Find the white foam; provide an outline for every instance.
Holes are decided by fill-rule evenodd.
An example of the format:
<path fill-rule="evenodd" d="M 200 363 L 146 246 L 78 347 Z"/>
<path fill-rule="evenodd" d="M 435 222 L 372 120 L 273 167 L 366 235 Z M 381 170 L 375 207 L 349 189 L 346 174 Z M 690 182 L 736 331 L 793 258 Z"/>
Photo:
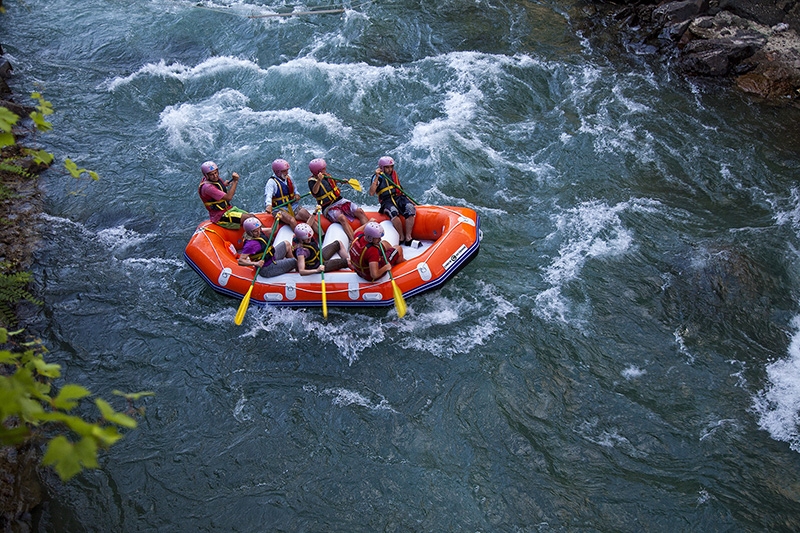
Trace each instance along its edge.
<path fill-rule="evenodd" d="M 183 103 L 167 107 L 160 113 L 159 128 L 166 130 L 169 142 L 174 148 L 199 147 L 207 147 L 219 145 L 218 137 L 222 132 L 235 129 L 245 132 L 249 130 L 258 131 L 263 130 L 265 126 L 276 128 L 290 124 L 300 125 L 304 129 L 319 129 L 330 135 L 344 138 L 350 135 L 351 129 L 343 124 L 336 116 L 330 113 L 315 113 L 299 108 L 276 110 L 255 111 L 248 107 L 249 101 L 247 96 L 235 89 L 223 89 L 209 98 L 197 102 Z"/>
<path fill-rule="evenodd" d="M 767 379 L 767 385 L 753 398 L 753 410 L 758 416 L 758 424 L 760 428 L 766 430 L 773 439 L 789 443 L 789 448 L 800 453 L 800 315 L 793 320 L 793 326 L 796 330 L 791 340 L 788 350 L 787 357 L 770 364 L 766 367 Z"/>
<path fill-rule="evenodd" d="M 116 77 L 109 81 L 106 87 L 108 91 L 112 92 L 123 86 L 127 85 L 139 78 L 146 77 L 152 77 L 171 78 L 183 82 L 192 80 L 209 78 L 232 71 L 247 70 L 263 72 L 257 64 L 251 61 L 230 56 L 214 56 L 194 66 L 187 66 L 179 62 L 169 64 L 164 60 L 154 63 L 146 64 L 136 71 L 125 77 Z"/>
<path fill-rule="evenodd" d="M 362 394 L 345 388 L 338 387 L 336 388 L 329 388 L 322 391 L 324 394 L 333 396 L 333 404 L 338 406 L 345 407 L 353 405 L 364 407 L 370 410 L 379 411 L 385 411 L 396 412 L 384 397 L 380 396 L 380 401 L 376 403 L 371 400 Z"/>
<path fill-rule="evenodd" d="M 585 202 L 558 215 L 554 232 L 547 236 L 547 240 L 559 240 L 561 244 L 558 255 L 544 271 L 543 278 L 551 287 L 536 295 L 536 314 L 548 320 L 567 321 L 567 312 L 569 306 L 562 296 L 561 289 L 565 284 L 578 277 L 587 260 L 597 258 L 607 258 L 623 254 L 631 248 L 633 241 L 633 236 L 619 218 L 619 213 L 638 203 L 634 201 L 623 202 L 613 206 L 596 200 Z"/>
<path fill-rule="evenodd" d="M 621 372 L 621 375 L 627 380 L 632 380 L 644 376 L 648 371 L 641 369 L 634 365 L 630 365 Z"/>

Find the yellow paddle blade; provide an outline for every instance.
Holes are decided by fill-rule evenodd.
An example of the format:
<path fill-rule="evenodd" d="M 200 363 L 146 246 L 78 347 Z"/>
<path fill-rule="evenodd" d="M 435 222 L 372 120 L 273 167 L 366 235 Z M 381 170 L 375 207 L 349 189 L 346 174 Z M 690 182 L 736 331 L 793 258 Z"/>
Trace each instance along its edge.
<path fill-rule="evenodd" d="M 247 310 L 251 296 L 251 293 L 253 289 L 252 283 L 251 285 L 241 302 L 238 310 L 235 317 L 235 325 L 241 325 Z"/>
<path fill-rule="evenodd" d="M 327 304 L 326 291 L 324 276 L 321 282 L 322 294 L 322 306 L 323 314 L 324 318 L 327 318 L 328 314 Z"/>
<path fill-rule="evenodd" d="M 359 181 L 357 179 L 353 178 L 348 180 L 348 182 L 352 187 L 355 190 L 360 192 L 363 190 L 361 185 Z"/>
<path fill-rule="evenodd" d="M 399 318 L 403 318 L 405 315 L 407 310 L 405 301 L 403 297 L 402 293 L 393 278 L 392 282 L 394 301 L 395 307 Z"/>

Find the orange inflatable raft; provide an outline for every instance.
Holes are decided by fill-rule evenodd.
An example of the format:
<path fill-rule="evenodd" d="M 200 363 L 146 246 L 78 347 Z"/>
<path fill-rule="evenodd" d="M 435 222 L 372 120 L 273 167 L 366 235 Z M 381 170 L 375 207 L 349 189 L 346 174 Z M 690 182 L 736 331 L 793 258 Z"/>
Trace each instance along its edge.
<path fill-rule="evenodd" d="M 480 219 L 473 209 L 457 207 L 422 205 L 418 207 L 413 233 L 414 240 L 411 246 L 402 246 L 406 261 L 392 268 L 392 276 L 406 298 L 439 287 L 477 255 L 481 238 Z M 217 292 L 241 299 L 250 287 L 255 274 L 254 267 L 238 266 L 236 252 L 242 245 L 242 231 L 225 229 L 206 220 L 199 225 L 187 244 L 184 255 L 189 265 Z M 270 278 L 258 276 L 251 294 L 251 303 L 258 305 L 303 306 L 322 306 L 322 276 L 318 274 L 302 276 L 296 271 Z M 366 281 L 351 270 L 346 270 L 324 273 L 327 306 L 391 306 L 394 302 L 392 285 L 388 274 L 375 282 Z M 332 224 L 323 218 L 324 239 L 323 247 L 337 238 L 349 246 L 344 229 L 337 223 Z M 400 237 L 386 216 L 365 209 L 368 217 L 378 219 L 385 231 L 384 239 L 396 246 Z M 292 231 L 281 223 L 274 242 L 292 239 Z M 270 213 L 255 214 L 267 228 L 271 227 L 274 220 Z M 356 228 L 359 224 L 355 221 L 351 224 Z"/>

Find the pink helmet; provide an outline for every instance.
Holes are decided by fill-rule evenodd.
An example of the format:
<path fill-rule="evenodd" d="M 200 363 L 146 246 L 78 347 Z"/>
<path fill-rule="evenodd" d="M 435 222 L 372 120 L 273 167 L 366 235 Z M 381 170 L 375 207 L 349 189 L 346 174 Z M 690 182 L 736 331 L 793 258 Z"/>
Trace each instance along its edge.
<path fill-rule="evenodd" d="M 249 232 L 254 230 L 260 228 L 262 225 L 259 219 L 255 217 L 249 217 L 242 224 L 245 231 Z"/>
<path fill-rule="evenodd" d="M 216 170 L 218 170 L 218 168 L 217 164 L 212 161 L 205 161 L 201 166 L 201 172 L 202 172 L 204 176 Z"/>
<path fill-rule="evenodd" d="M 313 175 L 317 175 L 320 172 L 324 172 L 327 167 L 326 161 L 322 158 L 318 158 L 312 160 L 309 164 L 309 169 Z"/>
<path fill-rule="evenodd" d="M 290 166 L 286 160 L 280 158 L 273 161 L 272 165 L 272 169 L 273 173 L 277 176 L 280 172 L 289 170 Z"/>
<path fill-rule="evenodd" d="M 304 223 L 300 223 L 295 226 L 294 233 L 299 240 L 304 241 L 313 237 L 313 231 L 310 225 Z"/>
<path fill-rule="evenodd" d="M 394 159 L 388 156 L 384 156 L 379 159 L 378 165 L 381 169 L 382 168 L 386 166 L 394 166 Z"/>
<path fill-rule="evenodd" d="M 384 231 L 380 224 L 374 221 L 370 221 L 365 225 L 364 232 L 367 237 L 374 238 L 382 238 L 384 234 Z"/>

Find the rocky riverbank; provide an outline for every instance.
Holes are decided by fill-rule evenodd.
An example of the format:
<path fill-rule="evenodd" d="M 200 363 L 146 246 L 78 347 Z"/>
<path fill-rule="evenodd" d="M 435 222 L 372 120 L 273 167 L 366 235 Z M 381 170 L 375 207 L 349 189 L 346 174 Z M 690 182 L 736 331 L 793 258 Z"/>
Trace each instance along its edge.
<path fill-rule="evenodd" d="M 30 175 L 24 176 L 18 173 L 0 169 L 0 274 L 11 274 L 27 270 L 32 264 L 32 252 L 39 237 L 37 226 L 34 221 L 43 209 L 41 196 L 37 181 L 40 168 L 35 168 L 21 152 L 17 145 L 2 149 L 3 159 L 12 161 L 24 168 Z M 44 502 L 46 492 L 40 481 L 38 468 L 41 460 L 41 450 L 34 444 L 25 444 L 17 447 L 9 446 L 0 447 L 0 531 L 24 532 L 33 530 L 33 516 Z M 13 72 L 12 66 L 3 56 L 0 47 L 0 105 L 23 117 L 27 117 L 32 109 L 16 103 L 6 80 Z M 17 325 L 0 323 L 4 327 L 11 329 Z M 3 349 L 21 350 L 19 346 L 10 346 Z"/>
<path fill-rule="evenodd" d="M 616 4 L 594 2 L 584 5 L 590 32 L 609 31 L 616 32 L 624 46 L 635 53 L 649 55 L 667 62 L 674 71 L 682 76 L 727 82 L 753 97 L 796 104 L 800 99 L 800 0 L 681 0 L 656 3 L 646 0 L 631 0 Z"/>

